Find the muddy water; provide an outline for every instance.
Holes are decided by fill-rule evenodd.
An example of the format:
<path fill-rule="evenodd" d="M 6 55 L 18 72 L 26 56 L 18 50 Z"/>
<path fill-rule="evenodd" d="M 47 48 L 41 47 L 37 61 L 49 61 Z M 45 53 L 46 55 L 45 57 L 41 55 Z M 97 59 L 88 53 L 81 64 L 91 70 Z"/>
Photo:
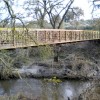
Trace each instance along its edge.
<path fill-rule="evenodd" d="M 38 100 L 71 100 L 77 97 L 79 97 L 80 94 L 87 90 L 87 87 L 88 89 L 91 85 L 91 82 L 87 81 L 83 82 L 85 81 L 72 81 L 64 80 L 63 82 L 56 84 L 57 83 L 47 82 L 46 81 L 39 79 L 26 79 L 20 80 L 22 79 L 18 79 L 16 80 L 12 80 L 0 81 L 0 95 L 11 95 L 19 93 L 22 93 L 26 95 L 27 96 L 31 96 L 35 98 L 42 98 Z"/>

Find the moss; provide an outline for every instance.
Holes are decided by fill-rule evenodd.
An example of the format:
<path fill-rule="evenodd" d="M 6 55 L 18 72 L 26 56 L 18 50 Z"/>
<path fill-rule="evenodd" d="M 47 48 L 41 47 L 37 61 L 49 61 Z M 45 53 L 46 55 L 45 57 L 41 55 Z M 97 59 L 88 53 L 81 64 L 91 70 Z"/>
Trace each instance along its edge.
<path fill-rule="evenodd" d="M 56 83 L 56 84 L 62 82 L 61 80 L 56 77 L 53 77 L 49 79 L 44 79 L 44 81 Z"/>

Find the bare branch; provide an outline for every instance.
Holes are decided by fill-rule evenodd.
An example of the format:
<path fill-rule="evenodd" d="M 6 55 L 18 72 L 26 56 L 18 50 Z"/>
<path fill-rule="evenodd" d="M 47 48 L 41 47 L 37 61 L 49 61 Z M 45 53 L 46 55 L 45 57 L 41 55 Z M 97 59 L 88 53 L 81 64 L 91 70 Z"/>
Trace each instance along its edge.
<path fill-rule="evenodd" d="M 58 29 L 59 29 L 64 19 L 64 18 L 68 12 L 70 8 L 74 1 L 75 0 L 71 0 L 69 4 L 68 5 L 67 9 L 62 17 L 62 18 L 59 24 Z"/>

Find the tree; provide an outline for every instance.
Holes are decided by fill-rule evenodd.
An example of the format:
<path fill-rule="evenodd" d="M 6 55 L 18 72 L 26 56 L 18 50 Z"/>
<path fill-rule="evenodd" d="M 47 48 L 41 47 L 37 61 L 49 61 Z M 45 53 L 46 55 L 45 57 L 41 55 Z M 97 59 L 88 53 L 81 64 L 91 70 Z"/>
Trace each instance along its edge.
<path fill-rule="evenodd" d="M 28 15 L 31 14 L 33 15 L 34 19 L 38 20 L 42 19 L 41 20 L 39 23 L 41 26 L 42 29 L 44 27 L 43 23 L 44 25 L 44 20 L 48 20 L 50 23 L 52 27 L 53 28 L 55 28 L 53 29 L 58 28 L 58 30 L 61 26 L 63 22 L 66 15 L 70 9 L 72 9 L 71 7 L 74 1 L 75 0 L 66 0 L 68 1 L 64 0 L 30 0 L 29 2 L 29 0 L 25 2 L 25 4 L 24 9 L 25 7 L 28 11 L 29 9 L 28 14 Z M 58 24 L 59 25 L 56 25 L 57 19 L 60 17 L 61 18 Z M 54 17 L 55 16 L 57 17 Z"/>
<path fill-rule="evenodd" d="M 94 29 L 100 31 L 100 18 L 96 18 L 94 19 L 93 20 L 93 24 L 92 25 Z"/>
<path fill-rule="evenodd" d="M 94 7 L 98 8 L 99 10 L 100 6 L 100 0 L 93 0 L 92 2 Z"/>
<path fill-rule="evenodd" d="M 27 13 L 29 17 L 29 15 L 33 16 L 33 18 L 38 22 L 38 24 L 40 26 L 40 28 L 44 28 L 44 20 L 45 20 L 45 16 L 46 16 L 46 10 L 43 8 L 45 6 L 43 0 L 42 0 L 42 2 L 38 0 L 26 0 L 24 4 L 24 9 L 26 9 L 28 12 Z M 43 6 L 43 7 L 42 7 Z"/>
<path fill-rule="evenodd" d="M 81 16 L 85 15 L 84 14 L 84 12 L 81 8 L 77 7 L 73 7 L 75 8 L 70 9 L 66 15 L 65 18 L 65 22 L 69 22 L 73 20 L 79 20 Z"/>
<path fill-rule="evenodd" d="M 80 17 L 84 15 L 84 12 L 81 8 L 77 7 L 73 7 L 73 8 L 69 10 L 70 11 L 66 14 L 65 18 L 65 22 L 70 24 L 74 29 L 79 29 L 80 23 Z"/>
<path fill-rule="evenodd" d="M 100 0 L 90 0 L 92 3 L 93 9 L 92 10 L 93 22 L 92 26 L 93 24 L 93 28 L 100 31 Z"/>
<path fill-rule="evenodd" d="M 84 14 L 84 12 L 81 8 L 77 7 L 73 7 L 75 8 L 71 8 L 68 12 L 65 17 L 65 21 L 68 22 L 72 20 L 79 20 L 81 16 L 85 15 Z"/>
<path fill-rule="evenodd" d="M 97 18 L 99 16 L 100 12 L 99 14 L 100 10 L 99 12 L 100 8 L 100 0 L 88 0 L 93 3 L 91 4 L 93 8 L 92 9 L 93 18 L 96 12 L 97 14 L 96 13 Z M 98 16 L 97 16 L 97 15 L 98 15 Z"/>

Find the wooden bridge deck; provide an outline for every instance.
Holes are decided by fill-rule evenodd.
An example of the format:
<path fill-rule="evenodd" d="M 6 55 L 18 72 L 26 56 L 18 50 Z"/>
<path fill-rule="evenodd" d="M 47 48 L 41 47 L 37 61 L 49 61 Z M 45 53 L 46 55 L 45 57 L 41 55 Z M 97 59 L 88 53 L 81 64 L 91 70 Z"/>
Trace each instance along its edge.
<path fill-rule="evenodd" d="M 9 49 L 23 47 L 36 46 L 40 45 L 53 44 L 63 43 L 72 42 L 82 41 L 91 40 L 100 39 L 100 32 L 98 31 L 93 31 L 77 30 L 71 30 L 55 29 L 33 29 L 35 30 L 30 30 L 27 32 L 28 31 L 16 30 L 13 34 L 13 32 L 9 30 L 10 31 L 4 30 L 0 31 L 0 49 Z"/>

